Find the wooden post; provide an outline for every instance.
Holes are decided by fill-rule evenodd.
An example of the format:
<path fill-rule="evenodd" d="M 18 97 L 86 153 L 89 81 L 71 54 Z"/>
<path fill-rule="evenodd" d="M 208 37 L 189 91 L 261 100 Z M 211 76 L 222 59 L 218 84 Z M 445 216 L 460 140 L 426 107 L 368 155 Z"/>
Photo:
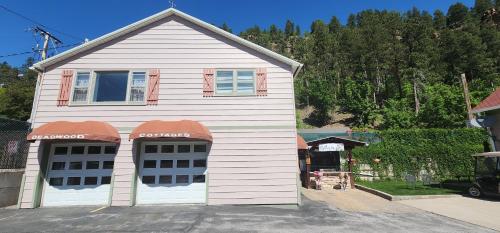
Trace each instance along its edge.
<path fill-rule="evenodd" d="M 463 88 L 464 96 L 467 109 L 467 114 L 469 122 L 467 126 L 469 127 L 470 123 L 470 121 L 472 121 L 474 117 L 473 116 L 470 100 L 470 97 L 466 77 L 464 73 L 462 73 L 461 76 L 461 80 Z"/>
<path fill-rule="evenodd" d="M 350 149 L 347 149 L 348 157 L 348 165 L 349 177 L 352 190 L 353 189 L 355 188 L 354 177 L 354 176 L 352 172 L 352 148 L 348 148 Z"/>
<path fill-rule="evenodd" d="M 306 183 L 306 188 L 309 189 L 310 189 L 310 172 L 311 160 L 309 152 L 307 150 L 306 155 L 306 177 L 305 175 Z"/>

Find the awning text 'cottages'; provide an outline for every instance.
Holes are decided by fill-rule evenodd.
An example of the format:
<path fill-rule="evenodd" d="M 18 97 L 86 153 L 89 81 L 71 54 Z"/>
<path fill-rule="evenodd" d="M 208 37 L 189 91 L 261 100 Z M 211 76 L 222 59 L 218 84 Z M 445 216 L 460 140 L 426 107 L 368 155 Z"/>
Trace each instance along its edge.
<path fill-rule="evenodd" d="M 132 132 L 129 137 L 130 140 L 141 138 L 182 138 L 202 140 L 212 142 L 213 138 L 208 128 L 196 121 L 188 120 L 174 121 L 170 121 L 152 120 L 144 123 L 136 127 Z"/>

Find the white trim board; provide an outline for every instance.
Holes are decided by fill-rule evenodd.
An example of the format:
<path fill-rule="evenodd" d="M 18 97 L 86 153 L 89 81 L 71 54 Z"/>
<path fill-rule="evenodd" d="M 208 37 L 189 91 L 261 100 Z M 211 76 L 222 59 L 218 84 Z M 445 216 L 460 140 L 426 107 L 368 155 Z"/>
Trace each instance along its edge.
<path fill-rule="evenodd" d="M 295 77 L 302 67 L 303 64 L 277 53 L 242 38 L 203 21 L 173 8 L 168 9 L 141 20 L 119 29 L 90 41 L 52 57 L 34 64 L 31 68 L 38 71 L 42 71 L 49 66 L 73 56 L 89 50 L 112 40 L 146 26 L 170 16 L 175 15 L 199 26 L 222 36 L 230 40 L 240 44 L 291 66 L 293 71 L 293 76 Z"/>

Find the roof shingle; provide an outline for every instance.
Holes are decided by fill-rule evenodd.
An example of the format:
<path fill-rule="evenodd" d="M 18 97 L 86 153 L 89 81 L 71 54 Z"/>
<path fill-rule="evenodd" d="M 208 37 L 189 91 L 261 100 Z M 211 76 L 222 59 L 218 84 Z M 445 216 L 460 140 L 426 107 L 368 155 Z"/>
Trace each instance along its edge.
<path fill-rule="evenodd" d="M 473 112 L 476 113 L 492 110 L 500 108 L 500 87 L 499 87 L 491 94 L 485 99 L 476 106 L 473 108 Z"/>

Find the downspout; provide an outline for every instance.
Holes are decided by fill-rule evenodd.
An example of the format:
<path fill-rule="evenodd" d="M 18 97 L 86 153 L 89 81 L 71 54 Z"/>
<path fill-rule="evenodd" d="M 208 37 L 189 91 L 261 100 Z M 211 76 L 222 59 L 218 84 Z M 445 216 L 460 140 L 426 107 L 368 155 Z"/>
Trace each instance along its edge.
<path fill-rule="evenodd" d="M 32 105 L 32 110 L 30 115 L 30 119 L 28 121 L 30 124 L 30 129 L 32 129 L 34 125 L 36 112 L 38 107 L 39 97 L 42 81 L 45 73 L 44 70 L 34 67 L 30 67 L 30 69 L 35 71 L 38 72 L 38 76 L 37 80 L 36 85 L 33 102 Z"/>

